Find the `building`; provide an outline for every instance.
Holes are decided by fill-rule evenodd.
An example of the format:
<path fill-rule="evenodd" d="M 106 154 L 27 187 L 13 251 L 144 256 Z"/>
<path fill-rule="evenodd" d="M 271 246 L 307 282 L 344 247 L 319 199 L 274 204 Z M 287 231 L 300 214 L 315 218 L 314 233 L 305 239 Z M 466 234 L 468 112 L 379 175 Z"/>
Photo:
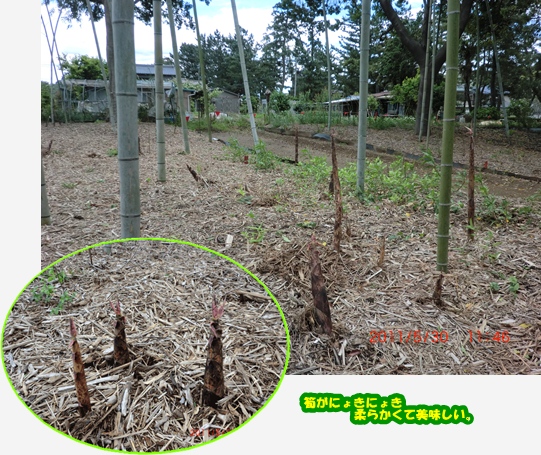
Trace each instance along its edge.
<path fill-rule="evenodd" d="M 378 102 L 379 106 L 376 112 L 370 113 L 371 116 L 376 114 L 386 116 L 396 116 L 403 115 L 403 107 L 397 103 L 393 103 L 392 98 L 392 93 L 388 91 L 384 91 L 373 94 L 369 94 L 369 96 L 373 96 Z M 352 95 L 340 99 L 331 101 L 332 110 L 340 112 L 345 116 L 352 115 L 358 115 L 359 109 L 359 95 Z M 328 105 L 327 101 L 324 105 Z"/>

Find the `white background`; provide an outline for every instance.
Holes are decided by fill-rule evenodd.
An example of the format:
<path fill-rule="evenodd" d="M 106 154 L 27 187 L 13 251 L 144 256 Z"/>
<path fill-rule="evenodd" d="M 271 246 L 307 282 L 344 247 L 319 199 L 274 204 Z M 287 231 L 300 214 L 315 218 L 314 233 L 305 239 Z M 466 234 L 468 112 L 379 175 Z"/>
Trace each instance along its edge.
<path fill-rule="evenodd" d="M 538 377 L 491 377 L 317 376 L 290 376 L 285 378 L 276 396 L 261 413 L 241 429 L 217 442 L 195 449 L 195 453 L 208 454 L 217 452 L 242 454 L 290 452 L 313 453 L 328 453 L 332 452 L 363 453 L 370 449 L 385 453 L 419 453 L 426 450 L 436 454 L 511 453 L 538 453 L 540 436 L 541 382 Z M 2 146 L 0 161 L 0 256 L 3 265 L 0 275 L 0 315 L 3 321 L 18 293 L 40 270 L 39 178 L 40 124 L 39 104 L 40 34 L 39 3 L 34 1 L 22 8 L 22 2 L 4 2 L 1 36 L 2 56 L 1 86 L 3 95 L 1 116 Z M 403 394 L 409 404 L 427 404 L 466 405 L 475 418 L 473 425 L 416 426 L 412 425 L 353 426 L 347 413 L 302 414 L 298 402 L 302 392 L 329 392 L 347 395 L 358 393 Z M 5 453 L 66 455 L 100 453 L 95 449 L 73 441 L 52 430 L 35 418 L 15 396 L 4 373 L 0 373 L 0 432 Z"/>

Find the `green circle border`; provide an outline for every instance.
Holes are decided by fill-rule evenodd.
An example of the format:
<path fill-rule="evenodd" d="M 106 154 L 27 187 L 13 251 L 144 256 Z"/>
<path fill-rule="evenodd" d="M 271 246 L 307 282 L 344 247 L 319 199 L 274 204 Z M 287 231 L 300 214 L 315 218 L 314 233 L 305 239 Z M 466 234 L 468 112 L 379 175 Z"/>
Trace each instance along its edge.
<path fill-rule="evenodd" d="M 285 316 L 276 298 L 262 280 L 249 270 L 238 262 L 222 253 L 201 245 L 186 241 L 168 238 L 156 238 L 152 237 L 144 238 L 136 237 L 138 238 L 127 238 L 110 240 L 94 244 L 75 251 L 64 256 L 48 265 L 33 277 L 23 288 L 17 296 L 9 309 L 4 321 L 0 341 L 0 347 L 2 351 L 2 364 L 4 372 L 9 383 L 16 396 L 31 413 L 41 422 L 63 436 L 89 447 L 95 448 L 109 452 L 117 453 L 138 454 L 144 453 L 149 454 L 171 453 L 190 450 L 210 444 L 230 435 L 246 425 L 263 410 L 274 397 L 281 385 L 286 374 L 291 352 L 291 346 L 289 330 Z M 126 242 L 131 241 L 155 241 L 171 243 L 176 243 L 191 246 L 213 254 L 227 260 L 235 265 L 245 272 L 261 285 L 271 298 L 280 313 L 284 326 L 286 337 L 286 357 L 283 370 L 279 380 L 274 390 L 263 406 L 254 413 L 253 415 L 240 425 L 232 430 L 209 441 L 203 442 L 190 447 L 160 452 L 131 452 L 101 447 L 82 441 L 55 428 L 43 420 L 23 401 L 14 387 L 6 367 L 3 350 L 4 346 L 4 337 L 7 321 L 15 305 L 24 291 L 27 289 L 30 284 L 42 274 L 59 263 L 71 257 L 86 251 L 100 246 Z"/>

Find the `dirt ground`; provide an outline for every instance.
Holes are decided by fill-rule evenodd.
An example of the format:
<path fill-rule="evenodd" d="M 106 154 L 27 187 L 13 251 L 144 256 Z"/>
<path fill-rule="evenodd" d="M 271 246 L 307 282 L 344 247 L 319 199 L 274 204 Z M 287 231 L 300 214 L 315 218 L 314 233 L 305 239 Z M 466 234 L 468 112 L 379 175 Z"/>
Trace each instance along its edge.
<path fill-rule="evenodd" d="M 141 236 L 178 239 L 196 243 L 228 255 L 258 276 L 278 299 L 288 325 L 292 345 L 287 374 L 541 374 L 541 223 L 539 202 L 524 199 L 541 191 L 540 136 L 515 131 L 510 144 L 498 130 L 482 130 L 475 144 L 477 167 L 516 173 L 535 180 L 518 179 L 484 172 L 483 176 L 494 194 L 506 196 L 516 206 L 531 206 L 535 210 L 503 224 L 478 223 L 475 241 L 467 241 L 465 213 L 452 214 L 448 273 L 444 276 L 441 304 L 433 298 L 436 281 L 436 245 L 437 217 L 430 211 L 418 211 L 386 201 L 373 205 L 363 205 L 351 198 L 343 200 L 348 228 L 338 255 L 332 248 L 335 209 L 323 186 L 307 194 L 283 167 L 268 171 L 257 171 L 253 166 L 225 159 L 226 149 L 220 141 L 209 143 L 206 133 L 190 132 L 191 155 L 184 155 L 181 131 L 166 125 L 167 182 L 157 182 L 155 134 L 154 124 L 140 124 Z M 120 236 L 118 163 L 109 151 L 117 148 L 116 137 L 108 124 L 79 124 L 42 127 L 42 145 L 47 146 L 53 140 L 51 152 L 43 160 L 53 224 L 42 226 L 42 266 L 80 248 Z M 319 248 L 333 320 L 333 336 L 325 335 L 312 324 L 310 308 L 312 301 L 308 244 L 313 234 L 321 244 Z M 375 150 L 367 152 L 368 160 L 378 155 L 388 160 L 387 149 L 420 156 L 421 146 L 413 133 L 393 129 L 369 132 L 367 141 Z M 339 165 L 356 160 L 355 128 L 337 128 Z M 273 152 L 292 159 L 294 137 L 259 130 L 259 136 Z M 299 144 L 313 155 L 329 156 L 329 142 L 302 137 Z M 469 148 L 469 135 L 459 131 L 456 137 L 454 162 L 465 162 Z M 213 134 L 226 142 L 233 137 L 248 148 L 254 144 L 249 130 Z M 437 127 L 429 145 L 437 159 L 441 133 Z M 208 184 L 196 182 L 186 168 L 188 163 Z M 303 127 L 308 134 L 322 131 L 322 127 Z"/>
<path fill-rule="evenodd" d="M 240 426 L 256 413 L 274 393 L 284 371 L 287 350 L 284 324 L 277 307 L 259 283 L 231 262 L 193 246 L 171 242 L 141 240 L 109 244 L 108 248 L 98 247 L 70 256 L 47 271 L 23 293 L 7 321 L 3 346 L 7 371 L 17 392 L 36 415 L 53 427 L 77 439 L 100 447 L 135 452 L 154 452 L 189 447 L 222 435 Z M 74 322 L 84 364 L 90 402 L 89 409 L 81 415 L 73 380 L 69 320 Z M 120 360 L 117 352 L 118 320 L 111 306 L 118 303 L 123 317 L 129 358 Z M 223 305 L 223 315 L 213 311 Z M 205 395 L 214 399 L 205 401 Z"/>

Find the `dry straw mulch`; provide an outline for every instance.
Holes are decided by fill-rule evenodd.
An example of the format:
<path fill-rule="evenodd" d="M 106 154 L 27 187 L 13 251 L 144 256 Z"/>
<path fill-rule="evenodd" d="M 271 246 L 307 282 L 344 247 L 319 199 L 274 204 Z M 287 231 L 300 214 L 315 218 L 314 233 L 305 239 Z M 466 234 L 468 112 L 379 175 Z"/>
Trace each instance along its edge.
<path fill-rule="evenodd" d="M 467 241 L 465 213 L 451 214 L 450 269 L 443 282 L 441 303 L 432 299 L 438 275 L 435 271 L 437 219 L 432 210 L 418 211 L 386 201 L 365 206 L 350 198 L 344 198 L 344 211 L 351 234 L 342 240 L 340 256 L 331 250 L 335 209 L 326 192 L 328 184 L 307 192 L 283 170 L 257 171 L 252 166 L 226 160 L 223 144 L 207 142 L 205 134 L 190 133 L 192 155 L 183 155 L 180 130 L 166 127 L 167 183 L 156 183 L 155 125 L 140 124 L 142 236 L 175 238 L 198 243 L 223 252 L 256 273 L 276 296 L 284 312 L 292 335 L 292 350 L 287 374 L 541 374 L 541 223 L 539 202 L 512 199 L 512 204 L 531 205 L 535 212 L 516 217 L 510 223 L 490 224 L 478 221 L 474 242 Z M 64 125 L 42 129 L 42 144 L 54 140 L 51 153 L 44 161 L 53 225 L 42 227 L 42 255 L 43 265 L 81 247 L 119 236 L 118 173 L 115 158 L 107 156 L 109 148 L 116 148 L 116 139 L 108 125 Z M 308 308 L 311 304 L 308 246 L 312 233 L 324 246 L 319 250 L 331 308 L 334 333 L 330 338 L 311 325 Z M 499 154 L 503 170 L 513 170 L 514 158 L 538 164 L 538 151 L 526 147 Z M 389 147 L 398 149 L 397 141 L 407 133 L 385 130 L 379 136 L 389 136 Z M 186 163 L 210 184 L 197 183 L 186 169 Z M 432 331 L 449 335 L 445 342 L 433 342 Z M 314 141 L 302 145 L 310 150 L 331 145 Z M 381 238 L 386 237 L 384 261 L 379 265 Z M 481 142 L 482 136 L 475 146 L 485 152 L 494 144 Z M 454 196 L 453 203 L 467 203 L 463 195 Z M 378 333 L 378 342 L 374 342 L 372 331 Z M 477 331 L 481 332 L 483 341 L 479 343 Z M 258 232 L 264 235 L 255 242 Z"/>
<path fill-rule="evenodd" d="M 215 438 L 236 428 L 256 413 L 276 390 L 285 366 L 287 345 L 283 321 L 275 304 L 259 283 L 231 262 L 193 246 L 157 241 L 112 243 L 110 251 L 100 246 L 70 257 L 55 265 L 49 281 L 54 287 L 51 300 L 38 302 L 33 296 L 41 292 L 49 271 L 33 282 L 16 303 L 5 327 L 4 358 L 9 376 L 16 391 L 32 411 L 51 426 L 79 440 L 102 447 L 138 452 L 172 450 L 190 446 Z M 213 295 L 227 302 L 221 320 L 226 393 L 215 409 L 202 404 L 203 378 L 211 329 Z M 69 343 L 69 318 L 74 320 L 83 357 L 92 408 L 83 418 L 78 413 Z M 113 347 L 115 314 L 110 305 L 119 301 L 126 320 L 126 332 L 131 362 L 120 366 L 113 364 Z M 50 311 L 58 307 L 60 296 L 65 293 L 74 297 L 57 315 Z M 67 275 L 64 281 L 57 279 L 61 271 Z"/>

